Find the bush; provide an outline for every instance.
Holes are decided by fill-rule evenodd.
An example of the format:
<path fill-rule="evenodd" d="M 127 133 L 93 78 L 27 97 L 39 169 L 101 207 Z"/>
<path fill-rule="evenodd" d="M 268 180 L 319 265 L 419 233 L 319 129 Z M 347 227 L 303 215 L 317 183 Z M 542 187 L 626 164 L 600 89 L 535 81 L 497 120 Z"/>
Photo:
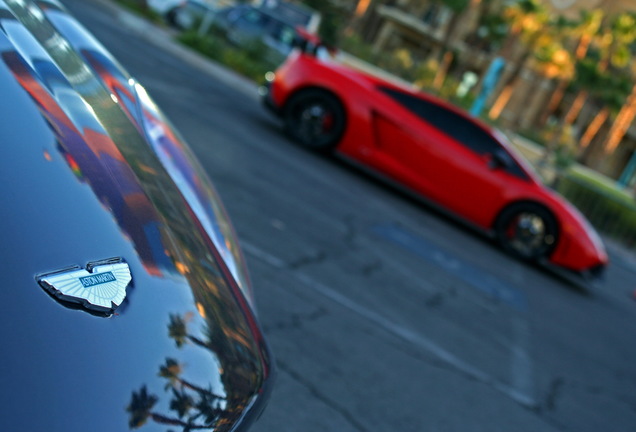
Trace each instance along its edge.
<path fill-rule="evenodd" d="M 200 37 L 194 29 L 183 33 L 178 37 L 179 41 L 208 57 L 218 62 L 227 66 L 240 74 L 257 82 L 262 80 L 266 72 L 273 70 L 277 66 L 276 62 L 279 58 L 272 58 L 275 56 L 269 56 L 270 50 L 262 42 L 255 40 L 240 48 L 234 46 L 230 44 L 217 35 L 211 34 Z"/>
<path fill-rule="evenodd" d="M 118 3 L 132 11 L 144 17 L 157 24 L 163 24 L 163 20 L 162 17 L 152 10 L 143 2 L 139 0 L 117 0 Z"/>
<path fill-rule="evenodd" d="M 352 35 L 344 36 L 341 40 L 339 46 L 340 49 L 367 62 L 372 63 L 375 59 L 371 45 L 362 41 L 359 35 L 355 34 L 350 34 Z"/>
<path fill-rule="evenodd" d="M 559 179 L 555 189 L 576 206 L 603 235 L 610 237 L 629 247 L 636 247 L 636 202 L 627 194 L 571 171 Z"/>

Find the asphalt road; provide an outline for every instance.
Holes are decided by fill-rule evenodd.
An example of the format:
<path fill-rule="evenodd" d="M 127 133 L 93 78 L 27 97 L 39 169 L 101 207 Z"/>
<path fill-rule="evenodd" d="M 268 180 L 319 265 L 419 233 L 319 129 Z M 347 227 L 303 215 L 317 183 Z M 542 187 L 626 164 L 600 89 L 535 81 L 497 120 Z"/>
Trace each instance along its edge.
<path fill-rule="evenodd" d="M 260 106 L 255 85 L 197 57 L 170 41 L 168 34 L 97 0 L 69 0 L 64 2 L 148 90 L 188 141 L 219 190 L 237 230 L 250 267 L 262 323 L 276 357 L 280 372 L 270 404 L 253 431 L 339 431 L 521 431 L 631 432 L 636 430 L 636 301 L 631 297 L 636 287 L 636 258 L 612 248 L 613 263 L 602 286 L 590 294 L 544 271 L 511 259 L 487 240 L 354 170 L 346 164 L 312 154 L 294 145 L 282 135 L 279 123 Z"/>

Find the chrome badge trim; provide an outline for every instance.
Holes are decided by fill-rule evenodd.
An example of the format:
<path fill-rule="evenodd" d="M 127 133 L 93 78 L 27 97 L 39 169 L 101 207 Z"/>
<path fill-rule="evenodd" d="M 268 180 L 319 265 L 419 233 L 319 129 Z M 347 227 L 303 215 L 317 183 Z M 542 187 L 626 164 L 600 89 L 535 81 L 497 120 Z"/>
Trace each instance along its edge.
<path fill-rule="evenodd" d="M 126 288 L 133 279 L 128 265 L 120 257 L 88 263 L 85 269 L 77 266 L 37 276 L 39 285 L 60 301 L 79 304 L 88 310 L 111 315 L 126 297 Z"/>

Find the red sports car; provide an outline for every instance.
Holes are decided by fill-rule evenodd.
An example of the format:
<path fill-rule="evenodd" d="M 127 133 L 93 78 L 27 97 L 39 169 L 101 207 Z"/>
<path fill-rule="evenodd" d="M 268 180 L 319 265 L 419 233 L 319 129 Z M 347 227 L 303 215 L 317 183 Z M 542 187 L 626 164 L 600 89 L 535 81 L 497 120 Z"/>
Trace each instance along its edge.
<path fill-rule="evenodd" d="M 284 119 L 285 131 L 304 146 L 321 151 L 334 151 L 365 166 L 398 183 L 498 239 L 503 248 L 524 259 L 555 266 L 588 276 L 597 276 L 608 263 L 608 257 L 600 237 L 582 215 L 568 202 L 545 186 L 521 156 L 516 153 L 504 135 L 445 102 L 408 87 L 395 84 L 360 72 L 323 58 L 319 41 L 306 38 L 273 75 L 269 74 L 263 101 Z"/>

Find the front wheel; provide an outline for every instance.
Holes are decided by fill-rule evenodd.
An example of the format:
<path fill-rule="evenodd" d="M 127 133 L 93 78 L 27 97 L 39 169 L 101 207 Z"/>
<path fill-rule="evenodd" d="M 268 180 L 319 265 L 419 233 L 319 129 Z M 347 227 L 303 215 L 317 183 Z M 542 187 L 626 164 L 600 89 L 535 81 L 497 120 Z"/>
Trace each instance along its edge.
<path fill-rule="evenodd" d="M 499 216 L 495 225 L 495 229 L 498 240 L 505 250 L 520 258 L 529 261 L 533 261 L 548 257 L 556 245 L 558 234 L 558 229 L 555 217 L 543 206 L 533 203 L 519 203 L 506 208 Z"/>
<path fill-rule="evenodd" d="M 302 91 L 294 95 L 286 105 L 284 111 L 285 130 L 292 139 L 313 150 L 326 151 L 332 150 L 338 143 L 345 129 L 345 111 L 340 101 L 332 94 L 316 89 Z"/>

